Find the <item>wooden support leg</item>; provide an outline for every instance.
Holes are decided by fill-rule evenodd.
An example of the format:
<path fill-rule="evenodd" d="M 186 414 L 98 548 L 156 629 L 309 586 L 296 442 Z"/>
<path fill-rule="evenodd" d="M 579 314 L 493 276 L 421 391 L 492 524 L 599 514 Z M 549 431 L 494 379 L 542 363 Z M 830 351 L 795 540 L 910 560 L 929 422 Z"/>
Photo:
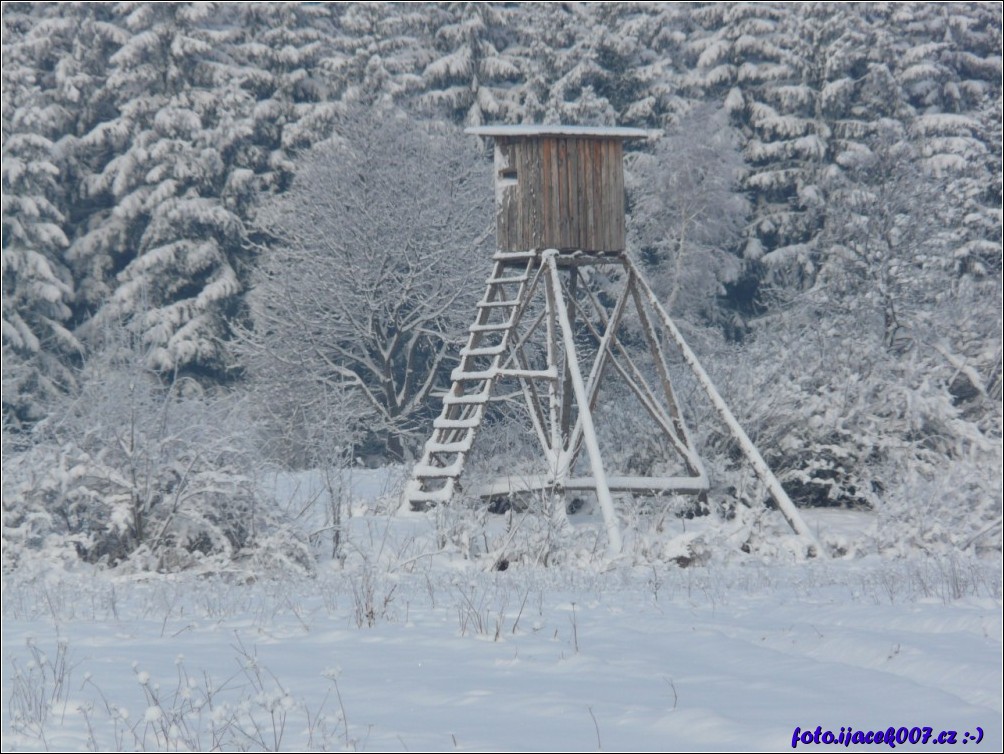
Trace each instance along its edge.
<path fill-rule="evenodd" d="M 603 515 L 608 541 L 608 553 L 612 558 L 620 555 L 622 548 L 622 538 L 603 464 L 589 406 L 589 400 L 577 359 L 574 335 L 562 294 L 560 278 L 555 260 L 558 251 L 549 249 L 542 254 L 543 262 L 549 268 L 552 297 L 565 349 L 565 355 L 583 429 L 583 440 L 586 447 L 595 484 L 597 497 Z"/>

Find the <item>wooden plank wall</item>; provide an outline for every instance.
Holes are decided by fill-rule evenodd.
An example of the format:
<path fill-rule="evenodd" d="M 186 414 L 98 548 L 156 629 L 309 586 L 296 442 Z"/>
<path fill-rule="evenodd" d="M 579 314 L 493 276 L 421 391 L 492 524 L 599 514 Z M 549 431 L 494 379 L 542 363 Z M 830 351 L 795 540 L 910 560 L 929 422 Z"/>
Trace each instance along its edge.
<path fill-rule="evenodd" d="M 496 180 L 501 181 L 497 211 L 497 238 L 499 250 L 514 251 L 554 248 L 564 251 L 619 252 L 625 248 L 623 145 L 620 139 L 561 137 L 553 136 L 496 138 Z"/>

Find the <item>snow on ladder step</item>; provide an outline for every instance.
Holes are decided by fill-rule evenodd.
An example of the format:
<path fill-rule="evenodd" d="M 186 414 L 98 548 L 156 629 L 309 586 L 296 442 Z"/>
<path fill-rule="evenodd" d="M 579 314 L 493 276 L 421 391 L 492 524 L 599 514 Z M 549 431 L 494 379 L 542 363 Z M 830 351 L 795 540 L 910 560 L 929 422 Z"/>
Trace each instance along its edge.
<path fill-rule="evenodd" d="M 465 347 L 460 350 L 459 354 L 461 357 L 468 356 L 494 356 L 500 354 L 505 350 L 505 346 L 502 344 L 497 345 L 476 347 Z"/>
<path fill-rule="evenodd" d="M 434 420 L 433 425 L 435 429 L 473 429 L 478 427 L 482 421 L 480 415 L 465 419 L 448 419 L 440 417 Z"/>
<path fill-rule="evenodd" d="M 482 300 L 478 302 L 477 306 L 480 308 L 514 307 L 520 304 L 520 300 L 516 299 L 517 300 L 498 300 L 490 301 Z"/>
<path fill-rule="evenodd" d="M 498 369 L 491 369 L 483 371 L 464 371 L 464 367 L 457 367 L 451 373 L 451 380 L 455 382 L 460 381 L 471 381 L 494 380 L 498 375 Z"/>
<path fill-rule="evenodd" d="M 466 453 L 470 451 L 472 447 L 474 438 L 473 434 L 469 434 L 461 440 L 455 442 L 443 443 L 428 441 L 425 446 L 426 453 Z"/>
<path fill-rule="evenodd" d="M 528 260 L 537 258 L 539 252 L 535 251 L 522 251 L 520 252 L 498 252 L 492 256 L 493 260 L 498 261 Z"/>
<path fill-rule="evenodd" d="M 424 466 L 418 466 L 414 471 L 414 476 L 418 479 L 439 479 L 454 478 L 459 475 L 459 471 L 455 470 L 451 467 L 438 467 L 428 465 Z"/>
<path fill-rule="evenodd" d="M 425 464 L 416 465 L 413 473 L 416 478 L 425 479 L 448 478 L 456 477 L 461 473 L 463 464 L 463 457 L 458 457 L 451 465 L 442 467 Z"/>
<path fill-rule="evenodd" d="M 488 403 L 490 395 L 490 391 L 487 387 L 477 393 L 467 394 L 458 396 L 451 394 L 447 394 L 443 399 L 444 405 L 467 405 Z"/>
<path fill-rule="evenodd" d="M 451 374 L 451 381 L 468 381 L 491 380 L 499 378 L 510 378 L 556 380 L 558 379 L 556 368 L 541 370 L 511 368 L 501 369 L 492 368 L 487 370 L 467 372 L 461 367 L 456 367 Z"/>
<path fill-rule="evenodd" d="M 473 324 L 469 329 L 470 333 L 502 331 L 510 329 L 512 326 L 511 320 L 506 322 L 493 324 Z"/>
<path fill-rule="evenodd" d="M 496 371 L 497 376 L 502 377 L 512 377 L 524 379 L 534 379 L 557 380 L 558 376 L 555 366 L 544 370 L 520 369 L 511 368 L 509 369 L 501 369 Z"/>
<path fill-rule="evenodd" d="M 521 275 L 523 276 L 490 278 L 486 281 L 489 285 L 508 284 L 522 283 L 528 280 L 528 275 Z"/>

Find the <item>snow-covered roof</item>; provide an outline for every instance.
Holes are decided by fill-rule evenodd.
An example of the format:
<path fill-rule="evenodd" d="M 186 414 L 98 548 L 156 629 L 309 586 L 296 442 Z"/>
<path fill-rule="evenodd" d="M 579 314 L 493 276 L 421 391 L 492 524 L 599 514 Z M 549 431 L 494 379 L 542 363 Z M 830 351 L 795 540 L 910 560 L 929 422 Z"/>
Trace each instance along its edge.
<path fill-rule="evenodd" d="M 504 125 L 473 127 L 465 129 L 466 133 L 480 136 L 493 137 L 569 136 L 574 136 L 590 138 L 613 138 L 617 139 L 646 138 L 657 133 L 646 129 L 615 127 L 595 127 L 560 125 Z"/>

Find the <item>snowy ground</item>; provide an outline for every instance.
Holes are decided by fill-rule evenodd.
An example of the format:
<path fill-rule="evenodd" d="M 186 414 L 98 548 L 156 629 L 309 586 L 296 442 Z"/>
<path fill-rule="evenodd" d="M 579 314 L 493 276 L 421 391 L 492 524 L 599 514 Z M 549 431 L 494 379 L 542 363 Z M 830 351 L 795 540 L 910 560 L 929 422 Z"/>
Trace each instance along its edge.
<path fill-rule="evenodd" d="M 953 558 L 886 561 L 875 558 L 795 562 L 776 557 L 714 558 L 705 565 L 682 568 L 670 563 L 545 568 L 514 563 L 505 572 L 432 548 L 444 526 L 437 518 L 354 517 L 346 564 L 325 566 L 315 576 L 249 580 L 242 575 L 135 577 L 25 570 L 4 579 L 3 750 L 297 750 L 790 750 L 794 730 L 870 731 L 905 728 L 904 737 L 955 731 L 957 745 L 973 751 L 999 751 L 1002 744 L 1002 640 L 1000 563 Z M 374 496 L 387 481 L 377 473 L 356 480 L 356 494 Z M 830 748 L 799 742 L 798 749 Z M 895 749 L 928 749 L 929 743 Z"/>

